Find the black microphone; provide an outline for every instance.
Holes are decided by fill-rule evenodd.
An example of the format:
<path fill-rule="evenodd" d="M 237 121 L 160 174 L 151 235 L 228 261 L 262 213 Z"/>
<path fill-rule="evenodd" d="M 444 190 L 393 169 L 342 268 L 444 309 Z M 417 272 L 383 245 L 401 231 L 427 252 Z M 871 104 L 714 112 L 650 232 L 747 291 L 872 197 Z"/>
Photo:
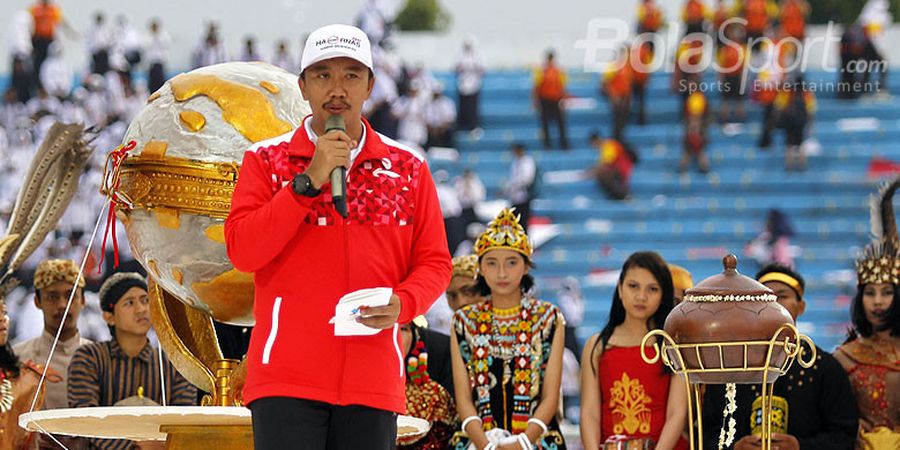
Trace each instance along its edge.
<path fill-rule="evenodd" d="M 332 170 L 330 177 L 331 185 L 332 200 L 336 210 L 342 217 L 347 218 L 348 214 L 346 195 L 346 176 L 347 168 L 343 167 L 337 167 Z M 326 120 L 325 129 L 326 133 L 337 130 L 346 132 L 345 122 L 342 116 L 338 115 L 332 115 Z"/>

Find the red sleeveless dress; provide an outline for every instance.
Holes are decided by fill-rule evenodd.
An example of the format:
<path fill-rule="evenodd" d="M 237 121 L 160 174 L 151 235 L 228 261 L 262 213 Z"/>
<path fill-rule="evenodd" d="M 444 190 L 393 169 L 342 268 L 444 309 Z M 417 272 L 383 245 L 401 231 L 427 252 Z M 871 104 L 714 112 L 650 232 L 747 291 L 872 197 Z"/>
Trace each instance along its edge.
<path fill-rule="evenodd" d="M 617 347 L 607 346 L 599 360 L 599 379 L 601 398 L 601 443 L 613 435 L 624 435 L 630 438 L 651 438 L 654 442 L 658 442 L 665 420 L 671 374 L 664 372 L 661 361 L 652 365 L 645 363 L 641 356 L 640 347 Z M 681 439 L 675 448 L 679 450 L 689 448 L 685 440 Z"/>

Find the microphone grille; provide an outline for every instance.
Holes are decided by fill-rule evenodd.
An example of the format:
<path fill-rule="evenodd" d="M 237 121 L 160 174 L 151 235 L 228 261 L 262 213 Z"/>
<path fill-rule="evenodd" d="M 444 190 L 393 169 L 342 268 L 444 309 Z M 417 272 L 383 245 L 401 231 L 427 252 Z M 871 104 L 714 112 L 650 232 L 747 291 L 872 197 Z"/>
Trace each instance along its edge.
<path fill-rule="evenodd" d="M 335 114 L 330 116 L 327 120 L 325 125 L 325 129 L 326 133 L 335 130 L 346 131 L 346 128 L 344 118 L 340 115 Z"/>

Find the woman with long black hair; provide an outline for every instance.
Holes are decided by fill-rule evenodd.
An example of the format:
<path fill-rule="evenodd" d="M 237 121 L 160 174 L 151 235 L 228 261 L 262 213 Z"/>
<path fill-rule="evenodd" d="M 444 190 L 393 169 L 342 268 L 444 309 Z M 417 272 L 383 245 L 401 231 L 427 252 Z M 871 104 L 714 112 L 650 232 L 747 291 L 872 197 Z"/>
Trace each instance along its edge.
<path fill-rule="evenodd" d="M 655 252 L 638 252 L 631 255 L 624 264 L 614 293 L 608 322 L 601 332 L 591 337 L 585 345 L 582 356 L 581 435 L 585 449 L 596 449 L 609 439 L 616 441 L 641 441 L 652 440 L 657 450 L 686 449 L 688 444 L 682 437 L 687 415 L 687 396 L 676 376 L 664 368 L 661 361 L 649 366 L 641 358 L 641 341 L 649 331 L 662 327 L 667 316 L 674 306 L 674 290 L 671 274 L 664 260 Z"/>
<path fill-rule="evenodd" d="M 875 241 L 867 247 L 857 262 L 858 290 L 851 306 L 852 329 L 846 342 L 838 348 L 834 355 L 848 373 L 857 401 L 860 419 L 857 449 L 900 448 L 900 243 L 892 203 L 893 196 L 900 183 L 900 177 L 879 191 L 871 203 L 872 228 Z"/>

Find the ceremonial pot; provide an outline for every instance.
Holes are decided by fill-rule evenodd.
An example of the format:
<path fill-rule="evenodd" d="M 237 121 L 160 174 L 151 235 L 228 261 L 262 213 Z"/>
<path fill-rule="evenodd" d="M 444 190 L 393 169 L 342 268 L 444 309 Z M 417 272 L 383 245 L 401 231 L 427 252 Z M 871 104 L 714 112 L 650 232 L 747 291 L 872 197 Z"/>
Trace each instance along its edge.
<path fill-rule="evenodd" d="M 676 345 L 665 347 L 666 355 L 674 371 L 685 373 L 691 383 L 773 383 L 779 374 L 784 373 L 796 354 L 799 337 L 790 313 L 776 301 L 777 297 L 770 289 L 753 279 L 742 275 L 737 270 L 737 257 L 728 254 L 723 260 L 724 271 L 705 280 L 685 292 L 684 301 L 675 307 L 667 317 L 664 329 Z"/>

